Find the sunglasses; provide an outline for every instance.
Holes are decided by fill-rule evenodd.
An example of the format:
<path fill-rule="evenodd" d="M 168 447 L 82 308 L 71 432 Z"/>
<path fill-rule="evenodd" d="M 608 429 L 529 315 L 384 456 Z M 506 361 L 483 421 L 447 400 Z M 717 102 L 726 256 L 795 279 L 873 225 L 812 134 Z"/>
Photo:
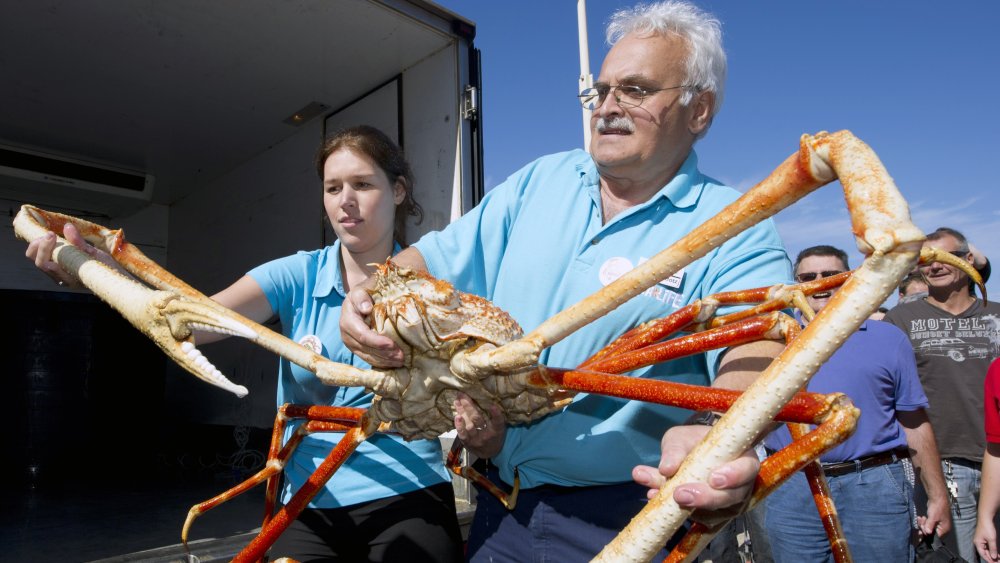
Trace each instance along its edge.
<path fill-rule="evenodd" d="M 800 283 L 809 282 L 814 280 L 818 277 L 823 278 L 831 277 L 843 273 L 843 271 L 823 271 L 821 272 L 809 272 L 801 273 L 796 275 L 796 278 Z"/>

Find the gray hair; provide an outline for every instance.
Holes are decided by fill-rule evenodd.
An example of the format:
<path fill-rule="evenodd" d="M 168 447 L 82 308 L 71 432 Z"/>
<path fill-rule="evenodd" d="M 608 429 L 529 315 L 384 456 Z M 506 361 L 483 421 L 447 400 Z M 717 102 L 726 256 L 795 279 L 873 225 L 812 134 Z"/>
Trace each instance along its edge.
<path fill-rule="evenodd" d="M 939 227 L 934 231 L 926 235 L 926 240 L 930 242 L 940 240 L 946 236 L 950 236 L 954 238 L 958 245 L 957 251 L 967 255 L 970 251 L 968 240 L 963 234 L 955 229 L 948 227 Z"/>
<path fill-rule="evenodd" d="M 686 88 L 679 101 L 683 105 L 688 105 L 693 98 L 693 92 L 711 91 L 716 95 L 710 118 L 714 118 L 720 109 L 723 102 L 727 69 L 726 55 L 722 43 L 721 22 L 714 16 L 687 2 L 676 0 L 670 0 L 653 4 L 642 4 L 615 12 L 610 18 L 606 34 L 608 44 L 613 45 L 628 33 L 668 35 L 672 33 L 684 38 L 689 48 L 689 54 L 686 63 L 687 74 L 686 81 L 690 88 Z"/>

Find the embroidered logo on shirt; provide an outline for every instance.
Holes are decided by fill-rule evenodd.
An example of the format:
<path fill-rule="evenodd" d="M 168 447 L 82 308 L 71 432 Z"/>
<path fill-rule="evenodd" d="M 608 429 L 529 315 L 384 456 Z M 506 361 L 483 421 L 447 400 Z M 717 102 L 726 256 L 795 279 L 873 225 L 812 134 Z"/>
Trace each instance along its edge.
<path fill-rule="evenodd" d="M 317 354 L 322 354 L 323 345 L 320 339 L 315 335 L 310 334 L 302 337 L 298 342 L 301 345 L 307 348 Z"/>

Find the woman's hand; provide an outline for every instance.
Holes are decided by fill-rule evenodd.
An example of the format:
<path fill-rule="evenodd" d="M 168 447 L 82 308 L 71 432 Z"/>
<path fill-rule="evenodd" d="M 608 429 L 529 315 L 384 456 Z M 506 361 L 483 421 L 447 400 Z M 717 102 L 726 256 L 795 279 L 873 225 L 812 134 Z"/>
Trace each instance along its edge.
<path fill-rule="evenodd" d="M 56 234 L 50 231 L 45 236 L 35 239 L 29 243 L 25 254 L 28 259 L 34 262 L 35 266 L 60 286 L 76 288 L 84 287 L 78 280 L 53 260 L 53 253 L 58 242 Z M 116 269 L 121 269 L 116 261 L 108 254 L 87 243 L 73 224 L 66 223 L 63 230 L 63 237 L 71 244 L 92 257 Z"/>

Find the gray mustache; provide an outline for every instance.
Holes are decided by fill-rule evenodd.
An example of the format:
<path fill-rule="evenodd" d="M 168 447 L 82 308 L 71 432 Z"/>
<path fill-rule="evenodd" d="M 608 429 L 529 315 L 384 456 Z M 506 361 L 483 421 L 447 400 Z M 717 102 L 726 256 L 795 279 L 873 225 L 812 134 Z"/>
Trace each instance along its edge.
<path fill-rule="evenodd" d="M 616 116 L 609 119 L 603 117 L 599 118 L 596 125 L 596 129 L 598 133 L 602 133 L 607 130 L 623 130 L 630 133 L 634 132 L 635 128 L 634 124 L 631 119 L 623 116 Z"/>

